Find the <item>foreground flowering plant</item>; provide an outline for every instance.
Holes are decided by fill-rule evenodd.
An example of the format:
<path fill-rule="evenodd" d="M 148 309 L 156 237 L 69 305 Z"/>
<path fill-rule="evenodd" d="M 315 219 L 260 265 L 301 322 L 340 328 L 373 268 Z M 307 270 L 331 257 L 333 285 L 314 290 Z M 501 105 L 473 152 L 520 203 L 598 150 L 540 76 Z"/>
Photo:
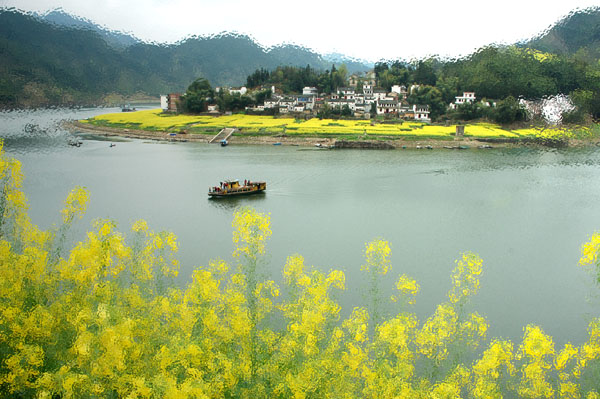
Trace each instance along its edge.
<path fill-rule="evenodd" d="M 405 274 L 393 275 L 390 243 L 380 238 L 365 244 L 363 272 L 369 284 L 366 306 L 356 308 L 344 319 L 334 293 L 345 288 L 345 273 L 335 270 L 323 272 L 305 264 L 302 255 L 290 256 L 283 268 L 283 286 L 261 278 L 267 242 L 271 234 L 270 216 L 245 207 L 235 212 L 233 219 L 233 264 L 219 258 L 195 270 L 184 289 L 173 282 L 178 270 L 176 237 L 171 233 L 156 233 L 142 220 L 135 222 L 127 238 L 111 220 L 97 220 L 85 239 L 66 251 L 64 236 L 70 225 L 85 212 L 89 193 L 79 186 L 68 195 L 62 215 L 63 224 L 48 231 L 39 230 L 28 217 L 19 163 L 0 152 L 0 177 L 2 181 L 0 229 L 0 396 L 28 398 L 487 398 L 515 397 L 532 398 L 599 398 L 600 318 L 589 324 L 589 339 L 579 347 L 569 343 L 558 349 L 539 326 L 527 325 L 521 343 L 487 338 L 488 322 L 482 315 L 467 312 L 470 299 L 477 293 L 484 262 L 474 253 L 461 254 L 451 275 L 452 285 L 447 298 L 428 319 L 420 320 L 411 310 L 420 289 L 418 282 Z M 581 265 L 598 268 L 599 234 L 584 245 Z M 394 278 L 397 290 L 390 299 L 379 290 L 381 278 Z"/>

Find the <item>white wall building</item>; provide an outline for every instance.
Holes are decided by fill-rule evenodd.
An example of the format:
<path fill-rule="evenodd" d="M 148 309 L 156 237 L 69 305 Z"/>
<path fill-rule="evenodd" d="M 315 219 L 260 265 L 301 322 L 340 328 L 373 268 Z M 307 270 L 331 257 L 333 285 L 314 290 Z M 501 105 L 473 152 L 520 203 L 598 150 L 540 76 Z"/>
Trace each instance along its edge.
<path fill-rule="evenodd" d="M 382 89 L 373 89 L 373 96 L 377 101 L 386 99 L 387 98 L 387 94 L 386 90 Z"/>
<path fill-rule="evenodd" d="M 397 100 L 378 100 L 377 103 L 377 113 L 378 115 L 389 114 L 397 114 L 399 111 L 399 104 Z"/>
<path fill-rule="evenodd" d="M 391 92 L 393 93 L 397 93 L 401 99 L 406 99 L 408 95 L 408 91 L 405 85 L 393 85 L 391 88 Z"/>
<path fill-rule="evenodd" d="M 419 121 L 428 122 L 431 120 L 429 116 L 430 115 L 429 106 L 427 105 L 413 105 L 413 107 L 414 119 Z"/>
<path fill-rule="evenodd" d="M 264 101 L 264 107 L 267 108 L 275 108 L 279 106 L 279 100 L 277 99 L 269 99 Z"/>
<path fill-rule="evenodd" d="M 230 94 L 236 94 L 245 95 L 247 92 L 247 88 L 244 86 L 237 88 L 230 88 L 229 91 Z"/>
<path fill-rule="evenodd" d="M 160 102 L 162 111 L 165 112 L 168 110 L 168 96 L 166 95 L 160 95 Z"/>
<path fill-rule="evenodd" d="M 475 96 L 475 92 L 463 92 L 463 96 L 456 96 L 455 98 L 455 102 L 450 104 L 450 108 L 455 110 L 457 106 L 467 103 L 471 103 L 475 101 L 476 97 Z"/>
<path fill-rule="evenodd" d="M 318 89 L 315 87 L 305 87 L 304 86 L 302 95 L 317 95 L 318 93 Z"/>

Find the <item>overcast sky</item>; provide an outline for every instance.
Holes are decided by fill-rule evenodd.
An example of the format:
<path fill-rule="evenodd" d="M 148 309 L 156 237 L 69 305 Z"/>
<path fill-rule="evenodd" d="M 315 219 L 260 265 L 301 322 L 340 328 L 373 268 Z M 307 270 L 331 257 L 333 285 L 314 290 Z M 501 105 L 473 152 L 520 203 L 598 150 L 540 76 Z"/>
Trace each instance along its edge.
<path fill-rule="evenodd" d="M 44 12 L 60 7 L 72 14 L 89 19 L 108 28 L 131 33 L 144 41 L 175 42 L 191 35 L 208 35 L 226 31 L 234 31 L 250 35 L 263 46 L 270 46 L 285 43 L 292 43 L 308 47 L 321 53 L 338 52 L 353 57 L 374 61 L 381 59 L 409 59 L 435 55 L 455 57 L 468 54 L 479 47 L 492 43 L 512 43 L 536 35 L 573 10 L 600 5 L 600 0 L 501 0 L 497 1 L 465 0 L 362 1 L 356 0 L 301 0 L 295 1 L 253 0 L 0 0 L 0 5 L 31 11 Z"/>

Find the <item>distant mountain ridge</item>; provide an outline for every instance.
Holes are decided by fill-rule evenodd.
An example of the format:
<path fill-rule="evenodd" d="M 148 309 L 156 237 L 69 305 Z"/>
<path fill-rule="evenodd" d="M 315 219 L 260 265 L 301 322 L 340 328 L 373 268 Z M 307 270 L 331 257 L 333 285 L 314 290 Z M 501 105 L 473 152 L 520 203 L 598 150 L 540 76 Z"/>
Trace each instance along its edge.
<path fill-rule="evenodd" d="M 524 43 L 523 46 L 530 47 L 544 52 L 560 54 L 575 55 L 588 61 L 594 61 L 600 59 L 600 7 L 591 7 L 586 9 L 573 11 L 567 16 L 556 23 L 536 37 Z"/>
<path fill-rule="evenodd" d="M 108 44 L 117 48 L 124 48 L 141 42 L 142 41 L 131 34 L 116 31 L 105 28 L 87 19 L 74 16 L 66 12 L 61 8 L 59 8 L 44 14 L 35 14 L 42 20 L 59 26 L 73 28 L 90 30 L 99 34 Z"/>
<path fill-rule="evenodd" d="M 172 44 L 150 43 L 145 42 L 128 33 L 119 32 L 105 28 L 87 19 L 78 17 L 65 12 L 61 7 L 45 14 L 37 14 L 42 20 L 64 27 L 86 29 L 98 33 L 109 45 L 119 48 L 124 48 L 138 44 L 151 44 L 170 47 L 176 46 L 193 41 L 201 42 L 226 38 L 237 38 L 243 41 L 251 41 L 259 48 L 279 62 L 275 67 L 279 65 L 287 65 L 304 66 L 308 64 L 317 69 L 323 69 L 330 68 L 332 64 L 338 65 L 345 63 L 350 73 L 367 70 L 373 67 L 373 63 L 353 58 L 337 53 L 333 54 L 321 55 L 309 48 L 296 44 L 286 43 L 268 47 L 263 46 L 248 35 L 227 31 L 209 35 L 193 35 Z"/>
<path fill-rule="evenodd" d="M 227 32 L 209 36 L 193 36 L 172 44 L 146 43 L 127 33 L 113 31 L 88 20 L 76 17 L 58 9 L 42 15 L 23 12 L 15 9 L 0 9 L 0 107 L 95 103 L 111 93 L 126 97 L 140 92 L 153 96 L 169 92 L 182 92 L 195 78 L 204 77 L 214 86 L 237 86 L 245 84 L 247 76 L 259 68 L 271 70 L 281 65 L 308 66 L 318 70 L 330 69 L 332 64 L 345 63 L 350 73 L 371 69 L 374 64 L 335 53 L 322 55 L 302 46 L 292 44 L 264 47 L 247 35 Z M 537 37 L 520 45 L 554 53 L 577 54 L 587 60 L 597 60 L 600 55 L 600 7 L 574 12 Z"/>
<path fill-rule="evenodd" d="M 177 43 L 167 44 L 146 43 L 127 33 L 111 31 L 88 20 L 72 16 L 59 9 L 43 15 L 23 12 L 15 9 L 0 9 L 0 106 L 24 106 L 92 102 L 110 93 L 116 93 L 126 96 L 141 92 L 154 96 L 164 93 L 182 91 L 196 78 L 203 77 L 209 80 L 213 86 L 237 86 L 245 84 L 247 76 L 259 68 L 273 69 L 280 65 L 310 66 L 316 69 L 329 69 L 334 62 L 324 59 L 320 54 L 301 46 L 289 44 L 265 48 L 248 36 L 234 33 L 224 33 L 203 37 L 189 37 Z M 369 66 L 357 62 L 348 66 L 349 71 L 368 70 Z"/>

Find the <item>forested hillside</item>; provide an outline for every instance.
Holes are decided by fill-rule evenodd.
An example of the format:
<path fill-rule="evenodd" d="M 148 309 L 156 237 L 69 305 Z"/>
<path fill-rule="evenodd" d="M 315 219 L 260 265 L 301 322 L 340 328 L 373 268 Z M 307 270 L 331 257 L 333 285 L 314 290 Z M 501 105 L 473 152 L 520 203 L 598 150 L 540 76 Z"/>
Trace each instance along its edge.
<path fill-rule="evenodd" d="M 280 65 L 310 65 L 316 68 L 324 68 L 332 66 L 318 54 L 299 46 L 287 45 L 265 50 L 248 36 L 225 34 L 209 37 L 193 37 L 172 45 L 161 45 L 144 43 L 126 35 L 104 30 L 90 22 L 59 12 L 50 13 L 42 17 L 4 8 L 0 14 L 0 105 L 5 107 L 93 103 L 101 102 L 103 97 L 111 93 L 117 93 L 126 96 L 141 93 L 153 96 L 168 92 L 183 91 L 199 75 L 209 80 L 213 86 L 244 84 L 247 76 L 259 67 L 273 69 Z"/>
<path fill-rule="evenodd" d="M 575 55 L 579 58 L 592 62 L 600 59 L 600 7 L 596 7 L 574 12 L 554 25 L 548 30 L 538 37 L 525 44 L 525 46 L 547 52 L 561 54 Z"/>
<path fill-rule="evenodd" d="M 12 11 L 4 10 L 0 15 L 0 104 L 7 106 L 33 106 L 51 104 L 74 104 L 95 102 L 104 95 L 113 92 L 124 94 L 132 94 L 139 91 L 154 94 L 168 89 L 174 84 L 167 78 L 160 76 L 134 57 L 110 47 L 98 34 L 90 30 L 71 28 L 60 28 L 54 25 L 42 22 L 31 16 Z"/>
<path fill-rule="evenodd" d="M 213 87 L 225 85 L 237 86 L 245 84 L 249 75 L 258 70 L 275 71 L 277 67 L 310 65 L 313 71 L 332 70 L 331 56 L 326 58 L 301 46 L 287 45 L 266 49 L 247 36 L 226 33 L 209 37 L 192 37 L 173 45 L 161 45 L 141 42 L 134 37 L 104 29 L 87 20 L 80 19 L 58 11 L 43 16 L 26 14 L 10 9 L 0 9 L 0 107 L 9 107 L 100 103 L 109 95 L 131 96 L 139 93 L 156 97 L 161 93 L 185 91 L 191 82 L 200 77 L 207 79 Z M 447 103 L 462 90 L 475 91 L 479 97 L 502 99 L 508 96 L 532 99 L 560 93 L 574 95 L 593 115 L 600 116 L 600 105 L 596 99 L 600 95 L 598 59 L 600 52 L 600 9 L 596 8 L 574 13 L 558 23 L 542 35 L 526 43 L 501 48 L 493 46 L 486 47 L 463 59 L 446 61 L 433 59 L 410 63 L 403 61 L 379 63 L 376 71 L 380 86 L 415 83 L 436 88 L 438 92 L 428 90 L 429 104 L 435 96 L 440 104 Z M 370 68 L 358 62 L 348 61 L 345 70 L 350 73 Z M 338 68 L 344 59 L 343 55 L 334 54 Z"/>

